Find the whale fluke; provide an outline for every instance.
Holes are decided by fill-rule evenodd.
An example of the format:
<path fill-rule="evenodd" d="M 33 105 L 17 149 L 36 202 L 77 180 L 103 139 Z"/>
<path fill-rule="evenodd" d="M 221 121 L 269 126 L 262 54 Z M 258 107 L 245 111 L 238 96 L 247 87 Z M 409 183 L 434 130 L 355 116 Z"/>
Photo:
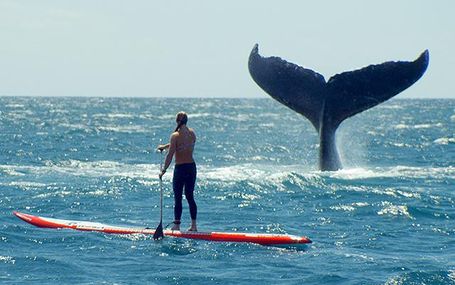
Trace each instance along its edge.
<path fill-rule="evenodd" d="M 335 132 L 339 125 L 346 119 L 383 102 L 398 94 L 412 85 L 424 74 L 429 62 L 429 53 L 426 49 L 415 61 L 407 62 L 403 61 L 382 63 L 377 65 L 372 65 L 356 70 L 335 75 L 326 82 L 322 75 L 314 71 L 286 61 L 278 57 L 262 57 L 258 51 L 258 45 L 256 44 L 250 54 L 248 67 L 253 80 L 267 93 L 276 100 L 309 119 L 312 124 L 318 132 L 320 142 L 319 159 L 320 169 L 324 171 L 341 170 L 342 166 L 335 143 Z"/>

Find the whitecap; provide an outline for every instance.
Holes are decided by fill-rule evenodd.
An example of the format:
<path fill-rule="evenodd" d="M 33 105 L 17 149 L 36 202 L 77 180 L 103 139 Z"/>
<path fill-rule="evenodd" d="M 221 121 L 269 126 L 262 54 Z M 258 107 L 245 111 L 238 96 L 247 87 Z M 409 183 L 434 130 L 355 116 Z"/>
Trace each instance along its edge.
<path fill-rule="evenodd" d="M 377 212 L 378 215 L 383 215 L 400 216 L 404 216 L 413 219 L 413 218 L 410 214 L 406 205 L 394 205 L 389 202 L 385 201 L 381 203 L 384 208 Z"/>
<path fill-rule="evenodd" d="M 372 262 L 373 260 L 374 262 L 374 258 L 368 256 L 364 254 L 360 254 L 346 253 L 345 256 L 349 258 L 351 257 L 359 259 L 367 260 Z"/>
<path fill-rule="evenodd" d="M 402 143 L 391 143 L 392 146 L 398 147 L 403 148 L 401 147 L 406 147 L 411 148 L 412 146 L 413 145 Z"/>
<path fill-rule="evenodd" d="M 87 125 L 81 124 L 77 124 L 61 123 L 59 126 L 73 130 L 83 130 L 87 132 L 91 130 L 90 129 Z"/>
<path fill-rule="evenodd" d="M 139 125 L 116 126 L 114 125 L 108 125 L 106 126 L 99 126 L 95 128 L 99 129 L 97 130 L 110 132 L 129 133 L 147 133 L 148 131 L 149 130 L 144 127 Z"/>
<path fill-rule="evenodd" d="M 15 264 L 16 261 L 12 258 L 14 257 L 8 256 L 1 256 L 0 254 L 0 262 L 6 263 Z"/>
<path fill-rule="evenodd" d="M 152 164 L 128 164 L 115 161 L 91 161 L 67 160 L 55 164 L 51 162 L 46 162 L 46 166 L 34 168 L 35 172 L 42 172 L 46 173 L 51 172 L 57 172 L 66 174 L 66 175 L 98 177 L 114 177 L 116 176 L 134 178 L 140 178 L 144 179 L 157 178 L 157 174 L 158 165 Z"/>
<path fill-rule="evenodd" d="M 5 107 L 8 108 L 23 108 L 26 106 L 22 104 L 15 104 L 11 103 L 13 104 L 6 104 Z"/>
<path fill-rule="evenodd" d="M 329 207 L 331 208 L 329 209 L 340 211 L 352 212 L 353 211 L 357 208 L 369 206 L 370 204 L 366 202 L 354 202 L 356 203 L 352 203 L 349 205 L 345 205 L 341 204 Z"/>
<path fill-rule="evenodd" d="M 348 169 L 343 169 L 333 172 L 329 172 L 328 175 L 333 178 L 351 180 L 359 179 L 374 178 L 383 176 L 383 173 L 381 172 L 374 171 L 369 169 L 359 168 L 346 168 Z"/>
<path fill-rule="evenodd" d="M 255 115 L 256 118 L 267 118 L 269 120 L 274 119 L 278 120 L 282 119 L 283 114 L 279 113 L 262 112 L 260 113 Z M 273 125 L 275 124 L 271 123 L 269 123 Z"/>
<path fill-rule="evenodd" d="M 213 113 L 209 113 L 205 112 L 207 113 L 192 113 L 188 114 L 188 118 L 189 120 L 197 118 L 205 118 L 209 117 L 214 116 Z M 171 114 L 162 114 L 164 115 L 152 116 L 155 118 L 160 120 L 164 120 L 166 121 L 171 120 L 175 120 L 175 116 L 177 115 Z"/>
<path fill-rule="evenodd" d="M 233 181 L 246 180 L 250 178 L 260 178 L 264 177 L 264 172 L 253 168 L 246 165 L 240 165 L 236 166 L 232 166 L 215 168 L 209 169 L 210 168 L 201 167 L 203 172 L 201 172 L 201 176 L 205 178 L 210 180 L 229 181 Z"/>
<path fill-rule="evenodd" d="M 424 129 L 436 127 L 441 127 L 442 125 L 442 123 L 439 123 L 435 124 L 422 124 L 414 125 L 413 128 L 416 129 Z"/>
<path fill-rule="evenodd" d="M 45 161 L 45 166 L 20 166 L 0 165 L 0 171 L 9 173 L 20 176 L 25 176 L 20 172 L 24 172 L 37 175 L 44 175 L 57 172 L 65 175 L 76 176 L 103 177 L 124 177 L 146 179 L 157 179 L 158 167 L 160 167 L 156 164 L 129 164 L 112 161 L 89 161 L 67 160 L 56 163 L 49 161 Z M 12 182 L 16 186 L 39 187 L 43 187 L 47 185 L 45 184 L 34 182 Z"/>
<path fill-rule="evenodd" d="M 257 155 L 259 156 L 254 156 L 250 158 L 250 160 L 255 161 L 269 160 L 267 159 L 269 158 L 262 156 L 261 156 Z"/>
<path fill-rule="evenodd" d="M 404 124 L 397 124 L 399 125 L 395 125 L 394 128 L 397 129 L 406 129 L 410 127 Z"/>
<path fill-rule="evenodd" d="M 404 109 L 404 107 L 400 105 L 392 105 L 382 104 L 384 105 L 380 105 L 376 108 L 385 109 Z"/>
<path fill-rule="evenodd" d="M 12 176 L 24 176 L 25 174 L 18 172 L 15 166 L 5 165 L 0 165 L 0 171 L 7 175 Z"/>
<path fill-rule="evenodd" d="M 365 179 L 387 177 L 393 178 L 394 177 L 417 178 L 455 178 L 455 167 L 450 166 L 448 167 L 424 167 L 400 166 L 398 166 L 387 168 L 374 168 L 370 169 L 360 168 L 349 168 L 336 171 L 332 172 L 321 172 L 321 176 L 328 176 L 333 178 L 350 180 L 361 179 Z"/>
<path fill-rule="evenodd" d="M 245 122 L 250 120 L 250 115 L 248 114 L 238 114 L 234 116 L 226 116 L 225 119 L 230 120 L 237 122 Z M 246 127 L 245 128 L 246 130 Z"/>
<path fill-rule="evenodd" d="M 107 117 L 110 118 L 134 118 L 135 116 L 131 114 L 125 113 L 111 113 L 107 114 Z"/>
<path fill-rule="evenodd" d="M 48 185 L 41 183 L 29 181 L 14 181 L 9 183 L 8 182 L 8 186 L 13 186 L 18 187 L 25 190 L 30 190 L 30 189 L 46 187 Z"/>
<path fill-rule="evenodd" d="M 453 270 L 449 270 L 449 272 L 448 277 L 453 280 L 455 281 L 455 269 L 451 269 Z"/>
<path fill-rule="evenodd" d="M 189 119 L 198 118 L 204 118 L 213 116 L 213 114 L 209 113 L 192 113 L 188 115 L 189 117 Z"/>
<path fill-rule="evenodd" d="M 433 127 L 439 128 L 443 126 L 443 124 L 442 123 L 438 123 L 434 124 L 427 123 L 428 124 L 405 125 L 407 124 L 398 124 L 394 126 L 394 129 L 424 129 L 435 128 Z"/>
<path fill-rule="evenodd" d="M 271 182 L 275 184 L 282 182 L 283 180 L 292 177 L 294 180 L 294 173 L 299 173 L 299 166 L 292 165 L 279 167 L 275 166 L 244 164 L 240 164 L 238 165 L 213 168 L 202 165 L 198 169 L 198 176 L 204 179 L 219 181 L 235 182 L 240 181 L 253 181 L 259 183 L 263 183 L 267 181 Z M 300 173 L 305 173 L 304 176 L 309 178 L 318 177 L 320 172 L 310 172 L 301 170 Z"/>
<path fill-rule="evenodd" d="M 91 191 L 86 193 L 86 195 L 91 196 L 107 196 L 108 194 L 107 190 L 94 190 L 96 191 Z"/>
<path fill-rule="evenodd" d="M 355 207 L 354 207 L 350 205 L 338 205 L 336 206 L 331 206 L 330 209 L 340 211 L 340 210 L 342 211 L 351 212 L 355 210 Z"/>
<path fill-rule="evenodd" d="M 52 197 L 59 197 L 64 198 L 62 197 L 70 196 L 75 193 L 68 191 L 53 191 L 45 193 L 44 193 L 34 196 L 34 198 L 41 199 Z"/>
<path fill-rule="evenodd" d="M 162 120 L 173 120 L 175 119 L 175 115 L 170 114 L 167 114 L 159 116 L 158 115 L 157 119 Z"/>
<path fill-rule="evenodd" d="M 354 206 L 361 207 L 365 207 L 370 205 L 369 203 L 365 202 L 358 202 L 351 204 Z"/>
<path fill-rule="evenodd" d="M 400 190 L 395 191 L 402 196 L 406 197 L 407 198 L 412 198 L 421 199 L 421 194 L 417 192 L 408 192 Z"/>
<path fill-rule="evenodd" d="M 439 138 L 435 140 L 434 139 L 434 143 L 442 145 L 455 144 L 455 138 L 451 138 L 443 137 L 444 138 Z"/>

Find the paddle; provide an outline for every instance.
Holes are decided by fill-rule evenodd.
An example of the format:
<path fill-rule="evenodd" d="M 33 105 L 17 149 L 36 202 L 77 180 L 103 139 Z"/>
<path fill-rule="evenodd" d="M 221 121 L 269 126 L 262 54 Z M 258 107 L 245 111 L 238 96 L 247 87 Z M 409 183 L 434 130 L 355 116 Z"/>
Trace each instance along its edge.
<path fill-rule="evenodd" d="M 163 212 L 163 192 L 162 177 L 160 177 L 160 222 L 153 235 L 153 239 L 156 240 L 163 239 L 164 237 L 162 222 Z M 162 171 L 163 167 L 163 150 L 160 150 L 161 157 L 160 162 L 160 171 Z"/>

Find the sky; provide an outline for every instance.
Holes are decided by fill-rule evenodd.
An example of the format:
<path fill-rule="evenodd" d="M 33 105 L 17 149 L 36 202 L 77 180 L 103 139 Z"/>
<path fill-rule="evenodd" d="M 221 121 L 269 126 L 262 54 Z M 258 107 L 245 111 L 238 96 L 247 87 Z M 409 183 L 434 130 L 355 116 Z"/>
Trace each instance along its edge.
<path fill-rule="evenodd" d="M 455 65 L 455 0 L 389 0 L 375 1 L 355 0 L 331 1 L 297 0 L 293 1 L 243 0 L 217 1 L 210 0 L 170 1 L 136 0 L 131 1 L 69 0 L 0 0 L 0 96 L 82 96 L 135 97 L 226 97 L 263 98 L 268 97 L 254 82 L 248 72 L 248 55 L 256 42 L 263 56 L 279 56 L 289 61 L 316 71 L 328 79 L 335 74 L 393 60 L 414 60 L 427 48 L 430 52 L 430 63 L 426 74 L 414 85 L 400 94 L 396 98 L 455 98 L 455 85 L 451 82 Z"/>

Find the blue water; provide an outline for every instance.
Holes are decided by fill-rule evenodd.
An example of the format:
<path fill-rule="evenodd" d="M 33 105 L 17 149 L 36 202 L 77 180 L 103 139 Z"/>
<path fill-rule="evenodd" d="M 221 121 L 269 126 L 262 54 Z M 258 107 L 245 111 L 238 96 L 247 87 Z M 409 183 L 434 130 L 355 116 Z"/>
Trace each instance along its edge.
<path fill-rule="evenodd" d="M 345 121 L 337 132 L 337 138 L 345 169 L 337 172 L 321 172 L 317 170 L 318 142 L 316 132 L 307 120 L 271 99 L 172 99 L 52 98 L 0 97 L 0 283 L 5 284 L 296 284 L 455 284 L 455 100 L 392 100 Z M 175 125 L 174 116 L 180 110 L 188 111 L 190 124 L 199 136 L 195 156 L 198 166 L 197 201 L 199 208 L 199 230 L 204 231 L 239 231 L 306 235 L 314 241 L 306 250 L 286 249 L 247 244 L 218 243 L 167 238 L 159 243 L 145 236 L 121 236 L 82 232 L 36 228 L 12 216 L 12 210 L 64 219 L 87 220 L 119 225 L 156 227 L 159 219 L 159 182 L 157 178 L 160 157 L 153 149 L 161 140 L 166 141 Z M 171 174 L 165 176 L 164 223 L 172 221 Z M 183 226 L 187 228 L 189 220 L 188 208 L 184 201 Z"/>

